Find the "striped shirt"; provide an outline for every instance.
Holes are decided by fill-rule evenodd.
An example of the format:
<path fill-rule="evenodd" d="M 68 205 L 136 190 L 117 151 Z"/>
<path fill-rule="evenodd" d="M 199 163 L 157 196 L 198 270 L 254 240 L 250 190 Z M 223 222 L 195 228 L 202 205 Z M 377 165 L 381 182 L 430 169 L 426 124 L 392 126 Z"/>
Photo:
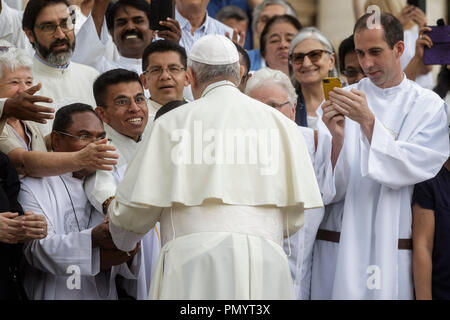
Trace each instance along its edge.
<path fill-rule="evenodd" d="M 185 18 L 176 10 L 176 14 L 175 16 L 180 25 L 182 33 L 182 36 L 179 44 L 185 48 L 187 54 L 189 55 L 190 50 L 193 45 L 195 41 L 201 38 L 206 35 L 213 34 L 225 35 L 225 32 L 229 32 L 231 37 L 233 31 L 231 28 L 216 20 L 208 16 L 206 12 L 206 19 L 202 26 L 195 31 L 192 36 L 191 29 L 192 27 L 189 21 Z"/>

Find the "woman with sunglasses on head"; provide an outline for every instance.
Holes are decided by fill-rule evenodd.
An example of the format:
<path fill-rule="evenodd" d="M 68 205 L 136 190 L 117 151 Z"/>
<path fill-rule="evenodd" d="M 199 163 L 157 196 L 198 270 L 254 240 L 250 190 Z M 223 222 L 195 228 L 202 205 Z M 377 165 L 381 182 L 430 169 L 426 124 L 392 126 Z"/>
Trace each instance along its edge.
<path fill-rule="evenodd" d="M 312 27 L 308 27 L 301 30 L 292 41 L 289 50 L 289 67 L 292 74 L 295 79 L 295 86 L 297 90 L 298 100 L 296 110 L 296 121 L 299 125 L 311 128 L 317 130 L 318 115 L 315 113 L 325 98 L 323 90 L 322 81 L 324 78 L 338 75 L 335 50 L 333 46 L 323 33 L 316 28 Z"/>
<path fill-rule="evenodd" d="M 289 75 L 289 65 L 288 61 L 290 45 L 296 34 L 302 29 L 302 25 L 296 18 L 289 15 L 284 15 L 280 16 L 273 16 L 267 23 L 261 34 L 260 40 L 261 54 L 265 61 L 266 66 L 272 69 L 283 71 L 286 75 Z"/>

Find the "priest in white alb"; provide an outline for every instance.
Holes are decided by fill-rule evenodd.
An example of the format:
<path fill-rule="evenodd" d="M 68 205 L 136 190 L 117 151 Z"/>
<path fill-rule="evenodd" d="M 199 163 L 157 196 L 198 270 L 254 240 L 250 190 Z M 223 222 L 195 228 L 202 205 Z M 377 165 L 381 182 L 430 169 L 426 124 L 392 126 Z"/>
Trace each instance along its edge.
<path fill-rule="evenodd" d="M 362 69 L 368 77 L 345 89 L 335 89 L 330 94 L 330 100 L 323 104 L 324 115 L 323 120 L 333 134 L 333 146 L 340 144 L 340 149 L 333 155 L 336 165 L 334 176 L 336 192 L 333 204 L 326 206 L 325 216 L 319 230 L 314 250 L 312 282 L 312 299 L 366 299 L 399 300 L 414 299 L 412 268 L 411 199 L 414 185 L 434 177 L 448 158 L 449 152 L 449 142 L 445 102 L 434 93 L 407 79 L 402 70 L 400 60 L 404 50 L 402 24 L 390 14 L 382 13 L 378 20 L 368 14 L 360 18 L 356 24 L 354 34 L 356 52 Z M 338 125 L 330 125 L 330 118 L 343 115 L 347 118 Z"/>
<path fill-rule="evenodd" d="M 179 107 L 160 117 L 129 163 L 125 175 L 109 208 L 110 230 L 114 242 L 119 249 L 126 250 L 134 247 L 144 234 L 160 221 L 162 247 L 149 295 L 149 299 L 296 299 L 287 259 L 283 249 L 283 237 L 294 233 L 303 225 L 303 210 L 322 206 L 322 200 L 304 139 L 298 132 L 296 124 L 274 109 L 241 93 L 237 87 L 240 79 L 239 55 L 234 44 L 224 36 L 208 35 L 198 40 L 191 49 L 188 62 L 194 96 L 197 100 Z"/>

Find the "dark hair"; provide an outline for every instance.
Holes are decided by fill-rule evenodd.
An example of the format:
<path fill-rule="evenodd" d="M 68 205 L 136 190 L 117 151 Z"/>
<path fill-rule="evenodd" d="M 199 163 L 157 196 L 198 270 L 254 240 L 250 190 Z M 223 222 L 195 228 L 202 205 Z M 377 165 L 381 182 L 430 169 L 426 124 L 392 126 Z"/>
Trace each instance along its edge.
<path fill-rule="evenodd" d="M 97 106 L 106 107 L 106 95 L 108 87 L 114 85 L 121 83 L 138 82 L 142 87 L 142 83 L 139 76 L 136 72 L 123 69 L 113 69 L 102 74 L 96 79 L 93 85 L 93 91 Z"/>
<path fill-rule="evenodd" d="M 70 4 L 65 0 L 30 0 L 27 4 L 23 14 L 22 23 L 22 29 L 24 30 L 26 29 L 33 30 L 34 28 L 37 17 L 42 10 L 43 9 L 48 6 L 60 3 L 62 3 L 70 7 Z"/>
<path fill-rule="evenodd" d="M 385 12 L 381 12 L 380 19 L 380 23 L 384 31 L 384 39 L 390 48 L 393 49 L 396 44 L 400 41 L 404 41 L 404 36 L 403 27 L 399 20 L 391 14 Z M 363 16 L 357 21 L 355 25 L 353 34 L 357 33 L 356 32 L 368 29 L 368 20 L 372 17 L 374 13 L 368 13 Z"/>
<path fill-rule="evenodd" d="M 248 54 L 246 50 L 239 45 L 235 43 L 234 43 L 238 51 L 240 56 L 242 56 L 242 58 L 243 62 L 247 69 L 247 75 L 250 70 L 251 66 L 251 62 Z M 241 58 L 240 59 L 241 61 Z"/>
<path fill-rule="evenodd" d="M 144 51 L 142 58 L 142 70 L 145 71 L 149 64 L 149 56 L 154 53 L 159 52 L 175 52 L 179 54 L 181 62 L 184 68 L 187 68 L 187 56 L 186 51 L 183 47 L 176 43 L 170 40 L 157 40 L 148 45 Z"/>
<path fill-rule="evenodd" d="M 338 50 L 339 56 L 339 66 L 341 71 L 345 71 L 345 58 L 348 53 L 356 52 L 355 51 L 354 36 L 352 35 L 342 41 L 340 45 Z"/>
<path fill-rule="evenodd" d="M 133 7 L 138 10 L 145 12 L 148 19 L 150 22 L 150 6 L 147 1 L 143 0 L 120 0 L 115 3 L 110 3 L 106 11 L 105 16 L 107 27 L 110 32 L 114 29 L 114 21 L 116 13 L 118 9 L 125 9 L 125 7 L 129 6 Z"/>
<path fill-rule="evenodd" d="M 86 104 L 80 103 L 74 103 L 61 108 L 56 112 L 55 117 L 53 124 L 53 131 L 59 131 L 64 132 L 73 122 L 72 115 L 76 113 L 87 112 L 92 112 L 102 123 L 102 121 L 92 107 Z"/>
<path fill-rule="evenodd" d="M 224 21 L 222 20 L 233 19 L 240 21 L 249 21 L 249 18 L 245 12 L 240 8 L 236 6 L 232 5 L 228 5 L 221 8 L 217 13 L 215 18 L 219 21 L 222 22 Z"/>
<path fill-rule="evenodd" d="M 450 88 L 450 70 L 444 65 L 441 70 L 437 78 L 437 85 L 433 90 L 444 100 Z"/>
<path fill-rule="evenodd" d="M 156 112 L 154 120 L 155 121 L 161 116 L 183 105 L 187 103 L 185 100 L 176 100 L 167 103 L 164 105 Z"/>
<path fill-rule="evenodd" d="M 299 31 L 302 29 L 302 25 L 298 19 L 290 15 L 282 15 L 280 16 L 275 16 L 268 20 L 261 34 L 260 39 L 260 48 L 261 56 L 263 57 L 265 56 L 265 52 L 266 42 L 267 41 L 266 37 L 268 33 L 272 26 L 278 23 L 282 23 L 284 22 L 289 23 L 293 26 Z"/>

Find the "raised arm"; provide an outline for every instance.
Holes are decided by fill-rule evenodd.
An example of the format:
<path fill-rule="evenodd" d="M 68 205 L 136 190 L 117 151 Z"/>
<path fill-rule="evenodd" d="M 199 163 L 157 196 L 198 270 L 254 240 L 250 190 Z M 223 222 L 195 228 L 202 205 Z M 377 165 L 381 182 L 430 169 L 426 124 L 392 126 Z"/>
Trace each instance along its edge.
<path fill-rule="evenodd" d="M 117 164 L 117 154 L 112 153 L 116 149 L 112 146 L 106 145 L 106 139 L 90 144 L 82 150 L 75 152 L 53 152 L 27 151 L 21 148 L 11 151 L 8 155 L 18 172 L 24 175 L 34 177 L 38 177 L 55 176 L 70 172 L 75 172 L 83 170 L 91 171 L 100 170 L 104 170 L 108 171 L 112 170 L 112 166 Z"/>
<path fill-rule="evenodd" d="M 108 6 L 110 2 L 110 0 L 95 0 L 94 3 L 91 13 L 95 26 L 99 39 L 101 36 L 101 31 L 103 23 L 105 18 L 105 14 Z"/>

